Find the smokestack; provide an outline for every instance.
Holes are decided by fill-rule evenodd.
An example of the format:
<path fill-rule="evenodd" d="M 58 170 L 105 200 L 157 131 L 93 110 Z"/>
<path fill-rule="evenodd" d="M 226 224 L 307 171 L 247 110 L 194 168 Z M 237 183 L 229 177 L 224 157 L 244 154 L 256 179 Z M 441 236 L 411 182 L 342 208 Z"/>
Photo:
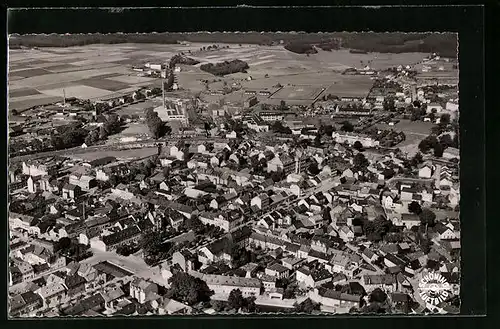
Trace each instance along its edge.
<path fill-rule="evenodd" d="M 66 100 L 65 89 L 63 89 L 63 105 L 67 104 L 65 102 Z"/>

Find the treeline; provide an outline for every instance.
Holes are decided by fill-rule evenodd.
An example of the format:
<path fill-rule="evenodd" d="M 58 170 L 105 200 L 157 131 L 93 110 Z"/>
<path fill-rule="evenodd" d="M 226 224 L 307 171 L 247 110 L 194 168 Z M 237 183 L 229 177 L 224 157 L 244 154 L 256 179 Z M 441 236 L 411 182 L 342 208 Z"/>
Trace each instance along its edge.
<path fill-rule="evenodd" d="M 172 70 L 177 64 L 190 65 L 195 65 L 199 63 L 200 62 L 196 60 L 189 57 L 184 56 L 180 54 L 176 54 L 170 59 L 169 66 Z"/>
<path fill-rule="evenodd" d="M 42 35 L 31 35 L 11 36 L 9 39 L 9 47 L 12 49 L 23 47 L 64 47 L 81 46 L 95 44 L 110 44 L 133 43 L 146 43 L 169 44 L 177 44 L 177 38 L 169 34 L 101 34 L 97 33 L 95 34 L 85 34 L 63 35 L 56 34 Z"/>
<path fill-rule="evenodd" d="M 339 39 L 331 39 L 333 40 L 323 41 L 320 43 L 316 46 L 324 51 L 329 51 L 336 50 L 340 49 L 341 44 L 341 40 Z"/>
<path fill-rule="evenodd" d="M 308 43 L 298 42 L 293 42 L 284 46 L 285 49 L 292 52 L 299 54 L 313 54 L 317 53 L 317 51 L 312 44 Z"/>
<path fill-rule="evenodd" d="M 331 50 L 338 46 L 343 48 L 354 49 L 359 51 L 389 53 L 416 52 L 435 52 L 445 57 L 456 57 L 458 43 L 456 34 L 452 33 L 352 33 L 345 32 L 327 33 L 261 33 L 257 32 L 241 33 L 224 33 L 220 32 L 210 33 L 177 33 L 125 34 L 121 33 L 109 34 L 84 34 L 62 35 L 55 34 L 43 35 L 11 35 L 9 39 L 9 48 L 30 47 L 64 47 L 94 44 L 141 43 L 175 44 L 182 41 L 189 42 L 212 43 L 226 43 L 272 45 L 298 43 L 304 43 L 324 47 Z"/>
<path fill-rule="evenodd" d="M 102 34 L 98 33 L 92 34 L 83 34 L 61 35 L 57 34 L 37 35 L 20 35 L 14 34 L 9 37 L 9 46 L 12 48 L 23 46 L 28 47 L 66 47 L 93 44 L 139 43 L 151 43 L 174 44 L 180 42 L 220 43 L 253 44 L 268 45 L 279 44 L 280 42 L 305 41 L 317 43 L 333 37 L 334 33 L 271 33 L 250 32 L 246 33 L 229 33 L 215 32 L 207 33 L 202 32 L 198 33 L 159 33 L 141 34 L 137 33 L 133 34 L 120 33 Z"/>
<path fill-rule="evenodd" d="M 218 63 L 214 64 L 210 63 L 204 64 L 200 66 L 200 69 L 204 71 L 212 74 L 218 76 L 223 76 L 229 74 L 240 72 L 246 73 L 246 70 L 249 69 L 248 63 L 241 60 L 235 59 L 235 60 Z"/>
<path fill-rule="evenodd" d="M 456 35 L 452 33 L 443 33 L 439 34 L 433 33 L 426 33 L 422 34 L 418 33 L 358 33 L 354 34 L 346 33 L 341 36 L 343 48 L 355 49 L 359 51 L 387 53 L 400 53 L 411 52 L 438 53 L 444 57 L 456 57 L 458 43 Z"/>

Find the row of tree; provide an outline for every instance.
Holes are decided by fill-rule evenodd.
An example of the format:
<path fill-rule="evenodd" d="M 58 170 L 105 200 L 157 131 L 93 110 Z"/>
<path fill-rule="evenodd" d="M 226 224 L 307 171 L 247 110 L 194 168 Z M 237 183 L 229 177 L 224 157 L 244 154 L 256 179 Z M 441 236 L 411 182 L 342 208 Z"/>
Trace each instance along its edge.
<path fill-rule="evenodd" d="M 291 42 L 284 46 L 285 49 L 292 52 L 299 54 L 313 54 L 317 53 L 317 51 L 314 46 L 310 43 L 300 42 Z"/>
<path fill-rule="evenodd" d="M 166 134 L 171 132 L 171 131 L 170 127 L 166 126 L 163 121 L 159 118 L 158 113 L 153 110 L 152 108 L 149 108 L 145 110 L 145 115 L 146 125 L 147 125 L 151 135 L 153 138 L 158 139 Z"/>
<path fill-rule="evenodd" d="M 234 73 L 241 72 L 245 73 L 250 68 L 247 62 L 237 59 L 214 64 L 210 63 L 204 64 L 200 66 L 200 69 L 204 71 L 212 74 L 218 76 L 222 76 Z"/>

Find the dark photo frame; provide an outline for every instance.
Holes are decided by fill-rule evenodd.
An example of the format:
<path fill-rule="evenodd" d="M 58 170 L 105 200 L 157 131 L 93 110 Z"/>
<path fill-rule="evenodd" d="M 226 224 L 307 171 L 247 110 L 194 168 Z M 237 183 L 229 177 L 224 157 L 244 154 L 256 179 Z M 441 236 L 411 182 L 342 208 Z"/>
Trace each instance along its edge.
<path fill-rule="evenodd" d="M 339 325 L 364 328 L 374 319 L 381 325 L 403 325 L 409 328 L 425 325 L 440 326 L 454 326 L 461 322 L 470 326 L 487 313 L 486 294 L 487 290 L 486 267 L 486 139 L 485 135 L 486 125 L 485 97 L 484 6 L 392 6 L 370 7 L 353 6 L 323 7 L 254 7 L 250 6 L 213 8 L 204 7 L 128 9 L 113 10 L 107 9 L 32 9 L 14 10 L 7 13 L 7 33 L 30 34 L 47 33 L 87 33 L 184 32 L 211 31 L 215 32 L 256 31 L 352 32 L 370 31 L 377 32 L 458 32 L 460 73 L 460 165 L 461 199 L 460 205 L 462 254 L 461 295 L 461 315 L 404 317 L 368 316 L 324 316 L 318 317 L 287 315 L 266 315 L 243 317 L 204 316 L 188 318 L 170 317 L 113 318 L 110 323 L 117 326 L 183 326 L 204 328 L 211 326 L 252 328 L 256 326 L 306 326 L 305 320 L 313 321 L 309 325 L 326 327 Z M 69 320 L 65 318 L 52 320 L 12 321 L 15 326 L 42 325 L 53 327 L 65 327 L 69 325 L 82 328 L 99 325 L 108 319 Z M 4 231 L 8 232 L 8 221 L 4 220 Z M 7 257 L 8 253 L 4 248 L 3 257 Z M 8 162 L 6 153 L 3 161 Z M 3 299 L 7 301 L 7 293 Z"/>

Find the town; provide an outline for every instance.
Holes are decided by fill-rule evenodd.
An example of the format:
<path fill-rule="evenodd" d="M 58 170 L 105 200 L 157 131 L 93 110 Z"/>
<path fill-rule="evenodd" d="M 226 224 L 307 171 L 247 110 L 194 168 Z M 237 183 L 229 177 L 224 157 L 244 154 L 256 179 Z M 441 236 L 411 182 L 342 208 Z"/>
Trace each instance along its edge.
<path fill-rule="evenodd" d="M 440 52 L 387 54 L 340 46 L 337 39 L 310 43 L 276 39 L 272 44 L 218 43 L 204 44 L 185 41 L 148 50 L 148 44 L 119 44 L 58 48 L 21 47 L 9 51 L 9 316 L 14 317 L 287 313 L 326 314 L 448 314 L 460 311 L 460 219 L 458 59 Z M 447 285 L 444 296 L 421 289 L 432 277 Z"/>

